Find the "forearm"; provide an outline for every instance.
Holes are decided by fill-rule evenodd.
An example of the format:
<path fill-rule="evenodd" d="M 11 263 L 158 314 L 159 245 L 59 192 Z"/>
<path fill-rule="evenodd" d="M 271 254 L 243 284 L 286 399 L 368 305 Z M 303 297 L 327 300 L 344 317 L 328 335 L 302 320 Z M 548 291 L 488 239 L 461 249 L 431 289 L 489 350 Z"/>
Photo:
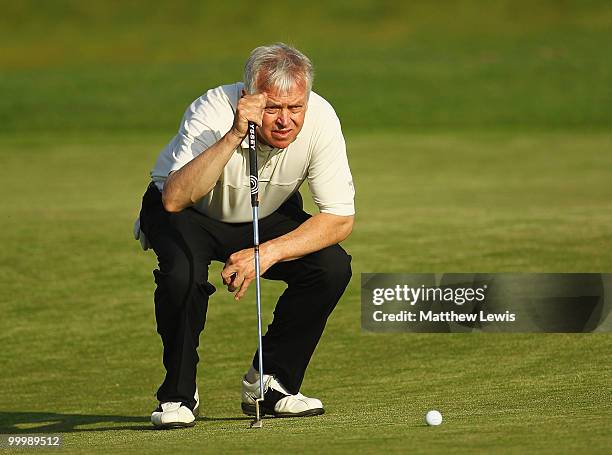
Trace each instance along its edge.
<path fill-rule="evenodd" d="M 319 213 L 310 218 L 294 230 L 282 236 L 267 242 L 261 245 L 262 256 L 269 257 L 273 263 L 292 260 L 302 257 L 306 255 L 338 243 L 346 239 L 351 234 L 354 216 L 340 216 L 323 213 Z"/>
<path fill-rule="evenodd" d="M 227 134 L 223 136 L 220 140 L 177 171 L 170 174 L 165 183 L 162 198 L 164 208 L 170 212 L 178 212 L 194 204 L 213 189 L 225 166 L 243 139 L 231 129 Z"/>

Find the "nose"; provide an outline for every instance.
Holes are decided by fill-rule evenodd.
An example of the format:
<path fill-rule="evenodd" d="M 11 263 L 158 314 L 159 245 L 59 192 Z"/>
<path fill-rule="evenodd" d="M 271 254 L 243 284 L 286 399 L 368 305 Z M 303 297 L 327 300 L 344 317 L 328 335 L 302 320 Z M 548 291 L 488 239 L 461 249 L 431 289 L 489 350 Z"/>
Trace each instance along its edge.
<path fill-rule="evenodd" d="M 284 128 L 288 126 L 289 122 L 289 114 L 288 110 L 282 108 L 277 118 L 277 125 L 280 127 Z"/>

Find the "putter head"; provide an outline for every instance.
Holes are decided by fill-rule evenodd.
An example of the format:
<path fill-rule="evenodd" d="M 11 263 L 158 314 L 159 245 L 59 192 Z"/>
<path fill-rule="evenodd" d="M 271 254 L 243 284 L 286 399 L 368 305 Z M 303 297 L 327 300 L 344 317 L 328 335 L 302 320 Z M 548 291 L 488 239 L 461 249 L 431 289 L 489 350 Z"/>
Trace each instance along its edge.
<path fill-rule="evenodd" d="M 250 425 L 250 428 L 262 428 L 262 420 L 258 420 L 256 419 L 252 421 Z"/>
<path fill-rule="evenodd" d="M 262 428 L 263 424 L 262 417 L 260 413 L 260 402 L 264 400 L 260 398 L 255 401 L 256 416 L 255 418 L 251 423 L 250 428 Z"/>

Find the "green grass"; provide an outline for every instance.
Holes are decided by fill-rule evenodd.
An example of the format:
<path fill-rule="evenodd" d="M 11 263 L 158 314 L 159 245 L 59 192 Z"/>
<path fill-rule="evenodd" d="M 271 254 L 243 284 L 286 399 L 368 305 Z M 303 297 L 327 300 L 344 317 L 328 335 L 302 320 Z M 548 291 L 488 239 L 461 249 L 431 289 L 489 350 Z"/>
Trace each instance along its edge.
<path fill-rule="evenodd" d="M 283 8 L 264 2 L 248 19 L 238 19 L 250 3 L 220 5 L 194 1 L 161 2 L 156 8 L 145 7 L 142 2 L 101 2 L 95 5 L 74 1 L 21 2 L 5 1 L 0 26 L 0 87 L 0 132 L 34 133 L 41 130 L 98 131 L 134 130 L 144 132 L 174 130 L 185 107 L 206 88 L 240 79 L 245 56 L 256 45 L 278 40 L 293 42 L 312 56 L 317 72 L 316 89 L 333 102 L 347 129 L 410 130 L 461 128 L 482 129 L 607 129 L 612 123 L 612 67 L 607 56 L 612 54 L 612 5 L 604 1 L 510 1 L 376 2 L 310 2 Z M 235 17 L 239 25 L 228 30 L 228 21 L 217 19 L 224 16 Z"/>
<path fill-rule="evenodd" d="M 61 433 L 66 453 L 135 453 L 171 450 L 234 453 L 382 453 L 606 453 L 612 444 L 610 334 L 372 334 L 360 329 L 359 272 L 612 272 L 612 117 L 611 10 L 609 2 L 545 1 L 346 2 L 295 4 L 288 10 L 262 2 L 249 23 L 244 14 L 249 3 L 229 4 L 177 1 L 152 8 L 139 1 L 91 3 L 60 1 L 0 1 L 0 160 L 3 188 L 0 224 L 0 328 L 0 433 Z M 151 432 L 148 416 L 155 404 L 153 395 L 164 374 L 152 303 L 154 254 L 142 252 L 130 234 L 155 156 L 175 131 L 185 106 L 208 86 L 239 79 L 244 56 L 254 45 L 277 40 L 295 42 L 313 57 L 317 72 L 316 89 L 333 102 L 343 122 L 357 193 L 357 223 L 345 246 L 353 256 L 354 278 L 331 320 L 307 373 L 302 392 L 322 398 L 328 413 L 313 419 L 267 420 L 262 431 L 251 431 L 239 408 L 239 383 L 255 348 L 256 333 L 253 295 L 237 304 L 221 286 L 219 263 L 210 270 L 211 281 L 217 286 L 201 341 L 199 379 L 203 416 L 192 430 Z M 265 322 L 269 321 L 280 284 L 264 281 Z M 441 410 L 446 422 L 436 429 L 423 426 L 424 413 L 433 407 Z"/>
<path fill-rule="evenodd" d="M 151 303 L 153 254 L 141 252 L 131 237 L 131 227 L 146 180 L 146 169 L 164 139 L 136 137 L 65 139 L 49 136 L 40 141 L 4 137 L 0 145 L 5 152 L 6 187 L 21 189 L 5 201 L 1 226 L 3 286 L 2 378 L 3 406 L 0 415 L 1 431 L 63 433 L 67 452 L 140 452 L 182 446 L 228 452 L 248 451 L 255 443 L 259 452 L 282 453 L 292 446 L 304 451 L 404 452 L 408 446 L 413 452 L 540 451 L 552 453 L 585 449 L 604 452 L 609 445 L 610 400 L 609 335 L 375 335 L 359 330 L 359 272 L 455 271 L 611 271 L 610 235 L 612 190 L 605 175 L 612 157 L 612 134 L 501 134 L 477 135 L 456 133 L 386 136 L 366 135 L 348 137 L 360 209 L 356 230 L 345 246 L 354 257 L 355 278 L 332 318 L 302 388 L 324 399 L 329 413 L 316 419 L 267 421 L 262 432 L 248 431 L 239 411 L 238 384 L 252 354 L 256 337 L 252 297 L 236 304 L 222 288 L 217 264 L 210 275 L 217 288 L 202 341 L 199 384 L 203 399 L 203 418 L 193 430 L 158 433 L 147 431 L 154 391 L 163 374 Z M 426 410 L 436 407 L 447 419 L 441 428 L 426 428 L 421 421 Z M 267 322 L 280 286 L 265 282 L 264 295 Z M 21 168 L 28 166 L 26 182 Z M 385 155 L 372 151 L 384 147 Z"/>

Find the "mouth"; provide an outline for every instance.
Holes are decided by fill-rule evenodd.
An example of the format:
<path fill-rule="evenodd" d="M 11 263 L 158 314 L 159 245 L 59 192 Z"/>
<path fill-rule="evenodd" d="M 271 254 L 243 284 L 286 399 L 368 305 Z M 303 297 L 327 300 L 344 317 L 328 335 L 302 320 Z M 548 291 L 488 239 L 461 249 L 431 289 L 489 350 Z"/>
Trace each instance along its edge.
<path fill-rule="evenodd" d="M 272 135 L 277 138 L 285 138 L 290 134 L 292 130 L 291 129 L 287 129 L 285 130 L 278 130 L 272 131 Z"/>

